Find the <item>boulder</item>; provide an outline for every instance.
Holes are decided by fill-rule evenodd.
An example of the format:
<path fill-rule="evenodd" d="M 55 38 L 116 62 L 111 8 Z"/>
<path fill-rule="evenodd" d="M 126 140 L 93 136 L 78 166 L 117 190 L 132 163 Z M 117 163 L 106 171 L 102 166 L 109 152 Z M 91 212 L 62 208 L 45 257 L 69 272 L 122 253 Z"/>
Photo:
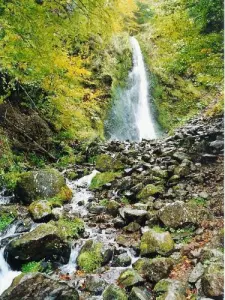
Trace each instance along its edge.
<path fill-rule="evenodd" d="M 106 288 L 103 293 L 103 300 L 128 300 L 128 298 L 124 290 L 120 288 L 113 284 L 112 284 Z"/>
<path fill-rule="evenodd" d="M 61 281 L 58 281 L 46 275 L 39 273 L 30 273 L 24 276 L 19 275 L 19 276 L 15 278 L 12 284 L 1 296 L 1 300 L 28 300 L 33 299 L 38 300 L 49 299 L 72 300 L 78 300 L 79 298 L 78 292 L 73 288 Z"/>
<path fill-rule="evenodd" d="M 148 291 L 148 290 L 142 287 L 133 287 L 129 296 L 129 300 L 153 300 L 154 298 L 153 294 Z"/>
<path fill-rule="evenodd" d="M 120 170 L 124 168 L 124 164 L 123 164 L 118 156 L 114 157 L 110 156 L 112 155 L 105 154 L 101 154 L 97 156 L 96 161 L 96 169 L 99 171 L 103 172 L 112 171 L 116 171 Z"/>
<path fill-rule="evenodd" d="M 156 296 L 160 296 L 161 297 L 156 299 L 164 300 L 162 299 L 180 300 L 184 300 L 187 298 L 185 297 L 187 285 L 180 281 L 171 279 L 162 279 L 155 285 L 154 290 Z"/>
<path fill-rule="evenodd" d="M 119 203 L 114 200 L 110 200 L 107 205 L 106 209 L 108 214 L 109 214 L 115 217 L 117 216 L 119 211 L 120 205 Z"/>
<path fill-rule="evenodd" d="M 163 193 L 164 191 L 164 187 L 161 185 L 157 185 L 149 184 L 147 185 L 138 193 L 137 198 L 141 200 L 144 200 L 151 196 L 155 196 Z"/>
<path fill-rule="evenodd" d="M 131 260 L 130 256 L 126 253 L 123 253 L 119 255 L 114 257 L 113 261 L 112 262 L 112 266 L 115 267 L 127 267 L 131 264 Z"/>
<path fill-rule="evenodd" d="M 142 235 L 140 246 L 140 251 L 142 256 L 148 256 L 152 254 L 157 253 L 163 255 L 165 255 L 171 252 L 174 248 L 174 242 L 169 232 L 158 232 L 154 230 L 149 230 Z"/>
<path fill-rule="evenodd" d="M 88 276 L 85 282 L 85 290 L 86 290 L 96 295 L 101 295 L 106 286 L 106 282 L 102 279 L 94 275 L 90 275 L 92 276 Z"/>
<path fill-rule="evenodd" d="M 128 225 L 123 228 L 124 231 L 132 233 L 135 232 L 139 231 L 141 227 L 138 223 L 134 222 L 129 223 Z"/>
<path fill-rule="evenodd" d="M 52 211 L 51 206 L 49 202 L 45 200 L 37 200 L 30 204 L 29 209 L 29 211 L 31 215 L 33 220 L 36 222 L 46 221 L 51 219 L 52 215 Z"/>
<path fill-rule="evenodd" d="M 119 285 L 127 288 L 128 287 L 134 286 L 139 284 L 143 282 L 144 282 L 144 280 L 135 270 L 131 269 L 126 269 L 128 270 L 123 271 L 120 275 L 117 281 Z"/>
<path fill-rule="evenodd" d="M 174 263 L 173 259 L 169 258 L 160 257 L 160 258 L 149 259 L 145 258 L 138 259 L 138 260 L 133 266 L 134 269 L 147 280 L 151 282 L 157 282 L 164 278 L 168 276 L 170 272 L 173 267 Z"/>
<path fill-rule="evenodd" d="M 204 267 L 201 263 L 200 261 L 194 268 L 191 273 L 189 277 L 189 280 L 187 280 L 191 283 L 196 283 L 201 277 L 204 273 Z"/>
<path fill-rule="evenodd" d="M 39 261 L 43 259 L 47 260 L 60 262 L 63 263 L 67 263 L 69 259 L 71 249 L 69 243 L 65 242 L 62 238 L 56 226 L 49 224 L 42 224 L 30 232 L 25 234 L 21 237 L 17 239 L 12 240 L 6 247 L 4 253 L 5 258 L 9 264 L 13 269 L 20 269 L 21 265 L 31 261 Z"/>
<path fill-rule="evenodd" d="M 103 262 L 103 255 L 102 250 L 103 246 L 102 243 L 98 242 L 94 242 L 93 240 L 88 240 L 83 246 L 81 249 L 77 259 L 77 263 L 80 269 L 86 272 L 93 272 L 100 268 Z"/>
<path fill-rule="evenodd" d="M 31 171 L 21 174 L 19 181 L 17 183 L 15 190 L 15 198 L 19 201 L 25 204 L 29 204 L 32 202 L 41 198 L 44 199 L 51 198 L 59 195 L 66 198 L 63 200 L 70 200 L 72 197 L 72 192 L 67 186 L 64 178 L 57 170 L 53 169 L 45 169 L 43 170 L 35 171 Z"/>
<path fill-rule="evenodd" d="M 194 224 L 199 225 L 202 220 L 211 218 L 211 214 L 208 209 L 202 206 L 198 206 L 193 203 L 189 202 L 190 203 L 186 203 L 179 201 L 175 201 L 177 202 L 167 204 L 167 205 L 159 211 L 158 216 L 165 226 L 173 228 L 177 228 L 187 224 Z"/>
<path fill-rule="evenodd" d="M 222 297 L 222 296 L 224 292 L 224 273 L 222 261 L 218 263 L 212 263 L 206 270 L 202 278 L 201 282 L 201 286 L 204 293 L 207 297 Z"/>
<path fill-rule="evenodd" d="M 120 208 L 119 211 L 120 215 L 126 222 L 130 222 L 134 221 L 140 224 L 142 224 L 146 221 L 147 217 L 148 214 L 146 210 L 141 210 L 129 208 Z"/>
<path fill-rule="evenodd" d="M 168 173 L 167 171 L 162 169 L 158 166 L 155 166 L 152 170 L 153 175 L 160 178 L 166 178 L 168 177 Z"/>

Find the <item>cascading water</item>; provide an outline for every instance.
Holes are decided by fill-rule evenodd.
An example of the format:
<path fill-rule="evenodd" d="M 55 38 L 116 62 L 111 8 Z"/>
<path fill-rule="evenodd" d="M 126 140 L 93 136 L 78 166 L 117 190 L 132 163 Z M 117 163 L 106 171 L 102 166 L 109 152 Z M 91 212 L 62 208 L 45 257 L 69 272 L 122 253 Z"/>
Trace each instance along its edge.
<path fill-rule="evenodd" d="M 106 136 L 112 140 L 122 140 L 140 141 L 143 139 L 152 139 L 156 138 L 156 133 L 155 124 L 149 101 L 149 86 L 142 53 L 138 41 L 132 36 L 130 40 L 133 52 L 133 69 L 129 74 L 127 88 L 118 90 L 115 100 L 105 125 Z"/>
<path fill-rule="evenodd" d="M 0 248 L 0 295 L 10 286 L 14 278 L 20 274 L 21 272 L 16 271 L 12 271 L 8 264 L 7 263 L 4 258 L 4 246 L 1 250 Z M 14 225 L 10 227 L 9 228 L 5 234 L 6 235 L 4 235 L 0 237 L 0 241 L 9 237 L 12 237 L 14 234 L 16 227 L 16 225 Z"/>

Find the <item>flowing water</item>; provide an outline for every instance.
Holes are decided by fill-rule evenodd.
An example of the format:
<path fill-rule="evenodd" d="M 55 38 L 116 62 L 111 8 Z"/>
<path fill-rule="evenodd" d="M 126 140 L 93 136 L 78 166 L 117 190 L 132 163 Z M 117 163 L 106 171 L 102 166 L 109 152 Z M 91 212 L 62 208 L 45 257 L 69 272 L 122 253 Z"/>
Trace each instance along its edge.
<path fill-rule="evenodd" d="M 14 278 L 20 274 L 21 272 L 16 271 L 12 271 L 8 264 L 7 263 L 4 258 L 4 248 L 6 247 L 4 247 L 0 249 L 0 295 L 10 286 Z M 13 236 L 15 232 L 16 229 L 16 225 L 11 225 L 13 226 L 10 226 L 4 235 L 0 237 L 0 245 L 2 240 Z"/>
<path fill-rule="evenodd" d="M 133 67 L 128 77 L 127 88 L 125 89 L 118 89 L 115 97 L 114 102 L 105 125 L 106 136 L 110 139 L 123 141 L 127 140 L 136 141 L 140 141 L 143 139 L 155 139 L 157 136 L 157 125 L 154 119 L 153 112 L 150 101 L 149 86 L 147 73 L 145 67 L 143 56 L 138 42 L 135 37 L 131 37 L 130 41 L 133 53 Z"/>

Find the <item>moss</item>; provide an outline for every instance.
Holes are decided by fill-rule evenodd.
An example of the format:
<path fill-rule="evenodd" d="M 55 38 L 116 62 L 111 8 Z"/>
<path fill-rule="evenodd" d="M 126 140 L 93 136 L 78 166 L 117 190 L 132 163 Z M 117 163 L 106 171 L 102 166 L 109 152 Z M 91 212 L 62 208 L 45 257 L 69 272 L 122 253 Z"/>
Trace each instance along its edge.
<path fill-rule="evenodd" d="M 160 225 L 156 225 L 152 228 L 155 232 L 159 233 L 163 233 L 166 232 L 166 229 L 159 226 Z"/>
<path fill-rule="evenodd" d="M 96 189 L 101 187 L 105 184 L 114 181 L 116 177 L 121 175 L 121 173 L 119 172 L 103 172 L 105 173 L 100 173 L 96 174 L 96 175 L 92 180 L 91 184 L 90 185 L 90 189 Z"/>
<path fill-rule="evenodd" d="M 65 187 L 62 187 L 60 193 L 58 193 L 55 197 L 47 199 L 53 208 L 54 207 L 59 207 L 63 205 L 64 203 L 69 202 L 72 198 L 73 194 L 71 189 L 67 186 L 63 186 Z"/>
<path fill-rule="evenodd" d="M 87 241 L 90 242 L 87 246 L 87 242 L 84 246 L 84 248 L 82 248 L 81 252 L 78 257 L 77 262 L 80 268 L 84 271 L 88 273 L 91 272 L 93 272 L 100 267 L 103 261 L 103 257 L 101 252 L 102 246 L 102 244 L 100 243 L 95 243 L 92 241 Z"/>
<path fill-rule="evenodd" d="M 43 268 L 41 264 L 41 261 L 39 262 L 32 261 L 22 265 L 21 270 L 24 273 L 29 273 L 42 272 L 43 270 Z"/>
<path fill-rule="evenodd" d="M 47 200 L 37 200 L 30 204 L 29 208 L 28 209 L 34 220 L 41 220 L 41 219 L 51 215 L 51 207 Z"/>
<path fill-rule="evenodd" d="M 54 222 L 54 225 L 58 228 L 59 232 L 60 235 L 64 238 L 78 238 L 80 234 L 84 231 L 84 223 L 81 219 L 77 218 L 72 219 L 66 218 L 61 218 L 56 222 Z"/>
<path fill-rule="evenodd" d="M 103 294 L 103 300 L 126 300 L 129 298 L 126 295 L 125 291 L 118 287 L 119 286 L 113 285 L 109 285 L 111 286 L 108 286 L 105 290 Z"/>
<path fill-rule="evenodd" d="M 145 199 L 151 196 L 152 196 L 163 193 L 164 189 L 162 185 L 157 185 L 149 184 L 143 188 L 139 193 L 137 197 L 139 199 Z"/>
<path fill-rule="evenodd" d="M 6 214 L 1 214 L 0 217 L 0 232 L 6 229 L 14 220 L 15 219 L 14 215 L 9 214 L 5 213 Z"/>
<path fill-rule="evenodd" d="M 157 294 L 160 293 L 165 293 L 168 289 L 171 284 L 167 279 L 163 279 L 161 280 L 155 285 L 154 290 Z"/>
<path fill-rule="evenodd" d="M 99 170 L 104 172 L 109 171 L 116 171 L 120 170 L 124 168 L 124 165 L 119 158 L 115 157 L 115 158 L 109 155 L 105 154 L 102 154 L 96 157 L 96 168 Z"/>
<path fill-rule="evenodd" d="M 194 198 L 188 201 L 187 203 L 192 206 L 205 206 L 207 204 L 207 200 L 203 198 L 199 197 L 195 197 L 197 198 Z"/>
<path fill-rule="evenodd" d="M 103 206 L 107 206 L 107 208 L 110 204 L 108 199 L 103 199 L 99 201 L 99 205 Z"/>
<path fill-rule="evenodd" d="M 120 274 L 120 275 L 118 279 L 118 284 L 122 286 L 127 287 L 132 286 L 138 283 L 143 281 L 142 277 L 134 270 L 133 269 L 129 269 L 124 271 Z"/>
<path fill-rule="evenodd" d="M 141 255 L 149 255 L 153 253 L 166 254 L 171 251 L 174 247 L 174 243 L 171 236 L 168 232 L 159 233 L 153 230 L 144 233 L 141 239 L 140 249 L 141 253 Z"/>

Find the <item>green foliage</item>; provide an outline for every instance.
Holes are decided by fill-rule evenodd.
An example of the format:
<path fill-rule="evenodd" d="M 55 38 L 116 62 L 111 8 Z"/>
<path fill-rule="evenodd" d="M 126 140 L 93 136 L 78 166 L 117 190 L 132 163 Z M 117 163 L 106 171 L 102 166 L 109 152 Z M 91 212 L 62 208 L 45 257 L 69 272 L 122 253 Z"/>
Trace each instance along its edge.
<path fill-rule="evenodd" d="M 23 264 L 21 269 L 23 273 L 29 273 L 42 272 L 43 270 L 43 268 L 41 264 L 41 260 L 40 262 L 32 261 L 33 262 L 29 262 L 25 264 Z"/>
<path fill-rule="evenodd" d="M 210 0 L 190 1 L 184 0 L 162 1 L 158 0 L 150 3 L 149 8 L 153 11 L 154 15 L 143 28 L 143 32 L 139 34 L 139 39 L 151 72 L 151 88 L 158 115 L 159 122 L 164 128 L 169 130 L 180 125 L 206 107 L 212 102 L 216 100 L 216 104 L 209 110 L 208 114 L 213 114 L 221 111 L 222 107 L 223 73 L 223 34 L 221 25 L 223 12 L 221 0 Z"/>
<path fill-rule="evenodd" d="M 92 180 L 90 185 L 90 189 L 96 189 L 102 187 L 104 184 L 112 182 L 116 177 L 121 175 L 121 173 L 119 172 L 106 172 L 102 173 L 97 173 L 93 179 Z"/>
<path fill-rule="evenodd" d="M 4 213 L 0 215 L 0 232 L 4 230 L 14 221 L 15 217 L 11 214 Z"/>
<path fill-rule="evenodd" d="M 206 206 L 207 204 L 207 200 L 203 198 L 199 197 L 195 197 L 197 198 L 194 198 L 188 201 L 189 204 L 199 206 Z"/>
<path fill-rule="evenodd" d="M 108 199 L 104 199 L 99 201 L 99 205 L 103 206 L 107 206 L 109 202 L 109 200 Z"/>

